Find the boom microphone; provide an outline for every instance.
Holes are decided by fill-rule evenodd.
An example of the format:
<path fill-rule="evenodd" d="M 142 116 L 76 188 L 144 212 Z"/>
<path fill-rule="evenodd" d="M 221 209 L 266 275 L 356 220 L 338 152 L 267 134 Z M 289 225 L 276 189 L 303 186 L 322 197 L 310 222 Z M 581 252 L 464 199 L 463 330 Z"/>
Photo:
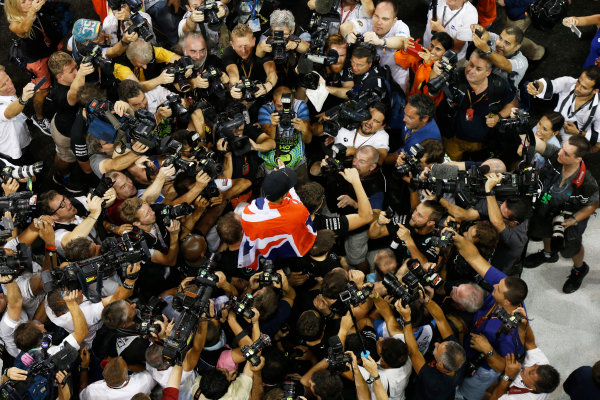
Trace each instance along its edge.
<path fill-rule="evenodd" d="M 456 165 L 447 164 L 443 163 L 441 164 L 434 164 L 431 168 L 431 176 L 437 179 L 443 179 L 452 180 L 457 178 L 459 169 Z"/>
<path fill-rule="evenodd" d="M 333 6 L 334 0 L 316 0 L 315 3 L 315 11 L 319 14 L 327 14 L 331 11 Z"/>

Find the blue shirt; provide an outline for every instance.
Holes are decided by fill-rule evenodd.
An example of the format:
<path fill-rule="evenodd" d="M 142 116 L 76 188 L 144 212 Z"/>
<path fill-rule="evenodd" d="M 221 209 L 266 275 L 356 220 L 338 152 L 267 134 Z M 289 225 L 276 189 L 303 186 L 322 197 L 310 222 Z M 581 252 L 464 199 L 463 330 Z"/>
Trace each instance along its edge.
<path fill-rule="evenodd" d="M 564 383 L 563 386 L 565 392 L 569 395 L 572 400 L 586 400 L 596 398 L 596 399 L 600 398 L 600 388 L 593 382 L 592 373 L 592 367 L 588 366 L 582 366 L 571 373 Z"/>
<path fill-rule="evenodd" d="M 594 37 L 591 42 L 590 47 L 590 51 L 586 60 L 582 68 L 584 71 L 588 67 L 593 65 L 597 65 L 597 61 L 600 61 L 600 29 L 598 29 Z"/>
<path fill-rule="evenodd" d="M 496 313 L 499 308 L 491 292 L 486 298 L 482 307 L 474 314 L 474 325 L 471 330 L 472 333 L 484 334 L 496 352 L 503 357 L 510 353 L 518 354 L 520 355 L 524 353 L 524 347 L 518 335 L 518 328 L 507 334 L 498 333 L 502 325 L 502 321 L 496 317 Z M 495 285 L 503 279 L 507 277 L 504 273 L 492 266 L 491 266 L 483 279 L 491 285 Z M 467 355 L 467 359 L 471 359 L 478 353 L 470 347 L 471 336 L 467 336 L 464 345 Z M 484 363 L 483 368 L 490 369 L 488 365 Z"/>
<path fill-rule="evenodd" d="M 431 119 L 425 126 L 420 129 L 416 131 L 412 131 L 405 128 L 403 130 L 404 147 L 398 150 L 398 154 L 402 151 L 408 154 L 410 147 L 417 143 L 420 143 L 427 139 L 433 139 L 437 140 L 441 142 L 442 140 L 441 136 L 440 131 L 435 120 Z"/>

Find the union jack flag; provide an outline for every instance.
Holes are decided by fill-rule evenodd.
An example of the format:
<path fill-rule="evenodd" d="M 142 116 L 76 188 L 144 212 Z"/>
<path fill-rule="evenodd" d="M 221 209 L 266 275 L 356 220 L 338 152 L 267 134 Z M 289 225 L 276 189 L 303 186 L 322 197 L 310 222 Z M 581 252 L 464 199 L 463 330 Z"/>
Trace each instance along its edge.
<path fill-rule="evenodd" d="M 316 236 L 316 232 L 307 209 L 300 201 L 293 198 L 288 194 L 280 204 L 272 203 L 261 197 L 255 200 L 244 209 L 241 222 L 244 233 L 238 256 L 238 267 L 258 270 L 258 260 L 261 255 L 270 260 L 304 256 L 313 246 Z"/>

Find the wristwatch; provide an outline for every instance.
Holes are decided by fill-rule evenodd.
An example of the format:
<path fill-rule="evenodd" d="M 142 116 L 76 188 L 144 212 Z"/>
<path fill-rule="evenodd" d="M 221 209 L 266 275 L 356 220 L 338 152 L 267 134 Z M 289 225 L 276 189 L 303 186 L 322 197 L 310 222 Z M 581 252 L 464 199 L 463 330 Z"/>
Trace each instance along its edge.
<path fill-rule="evenodd" d="M 487 353 L 486 352 L 486 357 L 489 358 L 493 356 L 494 355 L 494 351 L 493 349 L 491 350 Z"/>
<path fill-rule="evenodd" d="M 368 379 L 366 381 L 367 384 L 371 384 L 380 379 L 380 378 L 379 374 L 377 377 L 371 377 Z"/>
<path fill-rule="evenodd" d="M 501 379 L 504 381 L 508 382 L 512 382 L 514 380 L 512 379 L 508 376 L 509 375 L 504 374 L 502 376 L 501 374 Z"/>

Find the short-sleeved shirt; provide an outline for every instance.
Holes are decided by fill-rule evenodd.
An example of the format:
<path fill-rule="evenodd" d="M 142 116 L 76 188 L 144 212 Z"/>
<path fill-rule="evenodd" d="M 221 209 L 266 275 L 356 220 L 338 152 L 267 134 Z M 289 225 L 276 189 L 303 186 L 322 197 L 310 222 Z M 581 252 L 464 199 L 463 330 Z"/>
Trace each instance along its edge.
<path fill-rule="evenodd" d="M 89 331 L 88 335 L 84 340 L 84 344 L 91 348 L 93 340 L 97 331 L 102 325 L 102 316 L 101 316 L 104 306 L 102 302 L 93 303 L 86 298 L 80 305 L 80 307 L 86 320 Z M 74 333 L 74 325 L 71 313 L 69 312 L 63 314 L 57 317 L 46 301 L 45 305 L 45 309 L 49 319 L 56 325 L 61 327 L 70 333 Z"/>
<path fill-rule="evenodd" d="M 478 14 L 476 8 L 469 1 L 465 1 L 464 5 L 460 8 L 456 10 L 451 10 L 447 5 L 445 0 L 439 0 L 437 4 L 437 15 L 438 19 L 445 27 L 445 29 L 449 36 L 460 41 L 468 42 L 472 40 L 472 33 L 470 26 L 478 23 Z M 430 9 L 427 16 L 427 21 L 423 44 L 427 48 L 431 42 L 432 32 L 430 26 L 430 22 L 432 19 L 432 10 Z M 463 47 L 457 54 L 459 60 L 465 58 L 466 54 L 467 44 L 466 42 Z"/>
<path fill-rule="evenodd" d="M 140 82 L 147 80 L 143 68 L 135 68 L 133 69 L 129 66 L 121 64 L 115 63 L 114 66 L 114 77 L 122 81 L 132 74 L 134 74 Z M 160 63 L 165 64 L 169 63 L 173 56 L 176 54 L 159 46 L 153 46 L 154 56 L 154 63 Z"/>
<path fill-rule="evenodd" d="M 221 58 L 225 67 L 232 65 L 237 65 L 239 76 L 240 78 L 245 76 L 251 80 L 257 80 L 264 83 L 266 79 L 266 73 L 263 66 L 265 62 L 272 61 L 269 55 L 262 58 L 257 57 L 254 50 L 252 54 L 248 60 L 243 60 L 234 50 L 231 46 L 230 46 L 225 49 Z"/>
<path fill-rule="evenodd" d="M 538 348 L 527 350 L 525 358 L 522 364 L 522 368 L 529 367 L 535 365 L 546 365 L 550 363 L 544 353 Z M 501 396 L 498 400 L 545 400 L 549 398 L 549 393 L 538 393 L 526 392 L 528 393 L 511 394 L 507 393 Z M 520 372 L 509 387 L 509 392 L 512 388 L 530 390 L 523 382 L 521 374 Z"/>
<path fill-rule="evenodd" d="M 29 145 L 32 139 L 26 124 L 27 118 L 22 112 L 10 119 L 5 118 L 5 112 L 9 105 L 18 99 L 16 96 L 0 96 L 0 136 L 2 139 L 0 142 L 0 152 L 13 159 L 19 159 L 22 155 L 22 149 Z"/>
<path fill-rule="evenodd" d="M 434 231 L 428 234 L 421 235 L 414 232 L 413 228 L 409 226 L 407 221 L 405 225 L 409 230 L 412 238 L 418 250 L 431 262 L 437 262 L 439 255 L 437 248 L 433 244 L 431 240 L 434 235 Z M 399 261 L 411 257 L 409 252 L 404 243 L 401 243 L 398 248 L 394 250 L 394 251 L 397 256 Z M 391 239 L 396 238 L 397 240 L 398 225 L 398 221 L 393 218 L 386 226 Z"/>
<path fill-rule="evenodd" d="M 111 158 L 101 153 L 97 153 L 95 154 L 94 154 L 89 157 L 90 165 L 91 168 L 95 175 L 99 178 L 101 178 L 103 174 L 102 173 L 100 169 L 100 166 L 101 162 L 107 159 Z"/>
<path fill-rule="evenodd" d="M 422 143 L 424 140 L 431 139 L 437 140 L 441 142 L 442 140 L 439 128 L 435 120 L 431 119 L 426 125 L 419 129 L 415 131 L 409 130 L 404 127 L 403 132 L 404 146 L 397 152 L 403 151 L 407 154 L 412 146 L 418 143 Z"/>
<path fill-rule="evenodd" d="M 592 375 L 592 367 L 588 366 L 582 366 L 571 373 L 564 383 L 563 386 L 565 392 L 570 396 L 571 400 L 586 400 L 596 398 L 600 398 L 600 387 L 594 383 Z"/>
<path fill-rule="evenodd" d="M 382 66 L 389 66 L 394 81 L 406 92 L 408 91 L 409 77 L 409 71 L 396 64 L 395 59 L 395 50 L 386 48 L 382 46 L 376 46 L 377 52 Z M 397 20 L 392 26 L 387 34 L 386 34 L 381 38 L 403 37 L 410 38 L 410 29 L 403 21 Z M 362 34 L 373 31 L 372 19 L 361 19 L 353 21 L 353 23 L 356 31 Z"/>
<path fill-rule="evenodd" d="M 506 58 L 510 63 L 513 70 L 509 73 L 504 71 L 497 67 L 492 68 L 494 73 L 508 80 L 514 88 L 516 90 L 518 90 L 519 83 L 520 83 L 526 72 L 528 67 L 528 61 L 526 57 L 518 50 L 511 56 Z M 492 51 L 496 51 L 496 40 L 498 39 L 499 35 L 495 33 L 491 32 L 489 34 L 490 38 Z"/>
<path fill-rule="evenodd" d="M 450 376 L 442 373 L 434 366 L 425 363 L 419 372 L 417 379 L 416 388 L 411 400 L 453 400 L 455 395 L 455 389 L 458 383 L 459 374 L 458 373 L 454 376 Z M 448 341 L 458 342 L 458 340 L 452 335 L 445 339 Z"/>
<path fill-rule="evenodd" d="M 205 21 L 200 24 L 196 24 L 195 32 L 202 32 L 202 33 L 206 40 L 207 48 L 212 54 L 219 55 L 219 30 L 212 30 Z M 192 13 L 191 11 L 186 11 L 178 25 L 178 34 L 181 39 L 185 35 L 183 28 L 187 22 L 187 18 L 188 19 Z M 221 6 L 224 4 L 217 0 L 217 6 Z M 201 28 L 201 24 L 204 26 Z"/>
<path fill-rule="evenodd" d="M 76 115 L 80 107 L 77 105 L 71 106 L 68 102 L 67 97 L 70 87 L 57 83 L 51 90 L 49 96 L 52 100 L 56 112 L 54 119 L 56 127 L 63 136 L 70 137 L 71 133 L 71 128 Z"/>
<path fill-rule="evenodd" d="M 124 387 L 117 389 L 109 387 L 104 380 L 93 382 L 80 392 L 79 396 L 81 400 L 102 400 L 106 399 L 117 400 L 130 400 L 136 393 L 142 393 L 149 395 L 156 383 L 149 371 L 144 371 L 142 372 L 134 373 L 130 375 L 128 383 Z"/>
<path fill-rule="evenodd" d="M 29 321 L 27 314 L 22 310 L 20 317 L 18 321 L 14 321 L 9 317 L 8 312 L 5 312 L 0 321 L 0 338 L 4 341 L 7 352 L 13 357 L 17 357 L 19 350 L 16 346 L 13 335 L 16 328 L 21 324 Z"/>
<path fill-rule="evenodd" d="M 123 36 L 123 31 L 119 26 L 121 21 L 118 21 L 114 14 L 115 13 L 110 12 L 104 20 L 102 26 L 102 31 L 110 36 L 111 41 L 110 46 L 114 46 Z M 150 15 L 144 12 L 139 12 L 142 17 L 150 24 L 150 29 L 152 29 L 152 20 Z M 125 21 L 124 25 L 126 29 L 131 25 L 131 21 Z"/>
<path fill-rule="evenodd" d="M 336 137 L 334 143 L 353 147 L 358 149 L 364 145 L 370 145 L 377 149 L 384 149 L 389 151 L 389 134 L 383 129 L 379 130 L 372 135 L 364 136 L 358 133 L 357 129 L 351 131 L 345 128 L 341 128 Z"/>
<path fill-rule="evenodd" d="M 331 217 L 327 216 L 317 213 L 313 221 L 317 231 L 323 229 L 328 229 L 333 231 L 339 236 L 345 236 L 349 231 L 349 221 L 345 215 L 341 215 L 338 217 Z"/>

